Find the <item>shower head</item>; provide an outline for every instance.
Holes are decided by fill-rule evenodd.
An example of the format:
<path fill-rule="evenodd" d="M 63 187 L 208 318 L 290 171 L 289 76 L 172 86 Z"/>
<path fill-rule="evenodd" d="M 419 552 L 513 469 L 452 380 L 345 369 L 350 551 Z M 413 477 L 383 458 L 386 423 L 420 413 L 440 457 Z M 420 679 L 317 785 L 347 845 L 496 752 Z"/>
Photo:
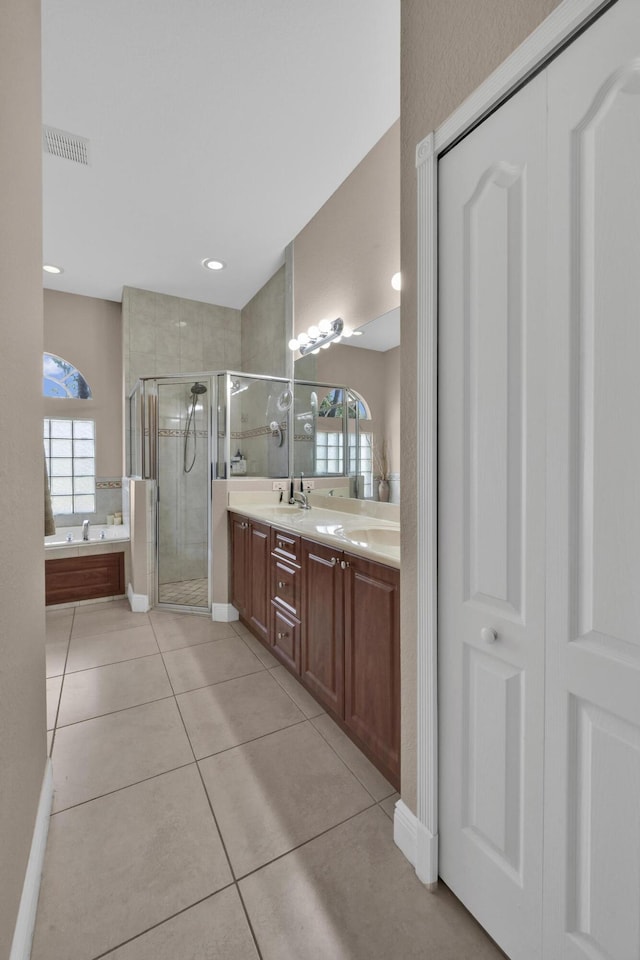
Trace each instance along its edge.
<path fill-rule="evenodd" d="M 190 391 L 192 395 L 199 395 L 203 394 L 207 392 L 207 387 L 203 384 L 199 382 L 195 382 L 192 386 Z"/>

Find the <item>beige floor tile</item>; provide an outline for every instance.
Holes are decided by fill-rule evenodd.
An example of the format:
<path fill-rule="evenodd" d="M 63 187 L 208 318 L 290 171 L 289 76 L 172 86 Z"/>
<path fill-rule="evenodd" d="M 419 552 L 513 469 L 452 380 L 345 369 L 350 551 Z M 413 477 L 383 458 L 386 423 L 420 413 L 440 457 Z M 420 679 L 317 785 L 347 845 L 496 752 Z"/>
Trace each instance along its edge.
<path fill-rule="evenodd" d="M 214 622 L 210 619 L 194 615 L 162 619 L 154 618 L 153 627 L 161 651 L 168 651 L 236 636 L 230 624 L 226 623 Z"/>
<path fill-rule="evenodd" d="M 64 611 L 64 616 L 61 611 L 57 616 L 51 617 L 47 614 L 45 629 L 47 643 L 54 643 L 60 641 L 69 641 L 74 617 L 73 612 Z"/>
<path fill-rule="evenodd" d="M 232 878 L 195 765 L 164 775 L 56 815 L 51 822 L 31 960 L 85 960 L 96 957 L 226 886 Z M 175 960 L 187 960 L 179 952 Z"/>
<path fill-rule="evenodd" d="M 229 887 L 148 932 L 126 945 L 108 954 L 104 960 L 258 960 L 258 955 L 236 887 Z"/>
<path fill-rule="evenodd" d="M 383 800 L 379 804 L 380 808 L 387 814 L 392 821 L 395 815 L 395 806 L 398 800 L 400 800 L 400 794 L 396 792 L 390 796 Z"/>
<path fill-rule="evenodd" d="M 45 642 L 46 668 L 46 678 L 63 675 L 69 642 L 68 638 L 63 640 L 49 641 Z"/>
<path fill-rule="evenodd" d="M 325 714 L 324 710 L 316 701 L 289 672 L 284 666 L 281 665 L 269 671 L 271 674 L 294 701 L 307 718 L 312 718 Z"/>
<path fill-rule="evenodd" d="M 75 611 L 75 607 L 66 607 L 48 606 L 45 611 L 46 623 L 48 626 L 57 620 L 70 617 L 72 619 Z"/>
<path fill-rule="evenodd" d="M 244 875 L 367 807 L 372 802 L 370 796 L 347 769 L 310 723 L 303 723 L 201 761 L 200 767 L 236 877 Z"/>
<path fill-rule="evenodd" d="M 75 607 L 75 612 L 77 616 L 99 612 L 104 612 L 105 610 L 130 612 L 131 608 L 128 599 L 122 598 L 123 599 L 97 601 L 92 603 L 82 603 Z"/>
<path fill-rule="evenodd" d="M 157 655 L 126 661 L 68 674 L 65 678 L 58 716 L 57 726 L 67 725 L 173 695 L 161 655 Z"/>
<path fill-rule="evenodd" d="M 499 960 L 503 955 L 445 886 L 435 893 L 428 893 L 393 842 L 391 824 L 382 811 L 374 807 L 240 882 L 240 887 L 264 960 L 426 960 Z"/>
<path fill-rule="evenodd" d="M 179 693 L 253 673 L 264 669 L 263 665 L 251 652 L 239 637 L 234 637 L 166 652 L 163 656 L 175 693 Z"/>
<path fill-rule="evenodd" d="M 178 695 L 177 700 L 196 758 L 200 759 L 305 720 L 304 716 L 267 671 L 246 676 Z"/>
<path fill-rule="evenodd" d="M 63 679 L 61 676 L 46 679 L 46 698 L 47 720 L 47 730 L 52 730 L 55 725 Z"/>
<path fill-rule="evenodd" d="M 251 650 L 266 667 L 270 669 L 279 666 L 279 661 L 241 624 L 232 624 L 236 632 Z"/>
<path fill-rule="evenodd" d="M 312 719 L 314 725 L 376 801 L 382 800 L 395 792 L 395 788 L 376 768 L 329 716 L 325 716 Z"/>
<path fill-rule="evenodd" d="M 147 624 L 143 626 L 132 627 L 94 636 L 71 639 L 66 669 L 68 673 L 158 653 L 158 646 L 151 626 Z"/>
<path fill-rule="evenodd" d="M 101 604 L 85 608 L 84 612 L 75 614 L 72 630 L 72 638 L 95 636 L 118 630 L 149 625 L 149 619 L 147 615 L 142 613 L 133 613 L 130 609 L 128 603 L 124 606 L 118 606 L 116 602 L 113 606 L 109 604 Z"/>
<path fill-rule="evenodd" d="M 192 762 L 193 756 L 178 710 L 172 698 L 147 704 L 57 729 L 53 750 L 54 810 L 58 811 Z"/>

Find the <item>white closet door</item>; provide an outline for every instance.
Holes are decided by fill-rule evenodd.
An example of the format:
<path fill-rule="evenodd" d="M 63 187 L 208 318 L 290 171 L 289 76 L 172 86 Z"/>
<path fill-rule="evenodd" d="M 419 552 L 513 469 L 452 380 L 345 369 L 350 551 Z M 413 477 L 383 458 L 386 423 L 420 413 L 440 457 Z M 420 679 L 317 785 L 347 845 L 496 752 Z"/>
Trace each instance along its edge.
<path fill-rule="evenodd" d="M 549 346 L 547 704 L 545 795 L 545 957 L 572 960 L 637 960 L 640 956 L 640 2 L 621 0 L 549 67 L 549 179 L 552 243 L 549 265 L 550 342 Z"/>
<path fill-rule="evenodd" d="M 545 466 L 544 347 L 546 227 L 546 78 L 540 75 L 442 159 L 439 170 L 439 543 L 440 875 L 513 960 L 541 957 L 543 735 L 544 731 L 544 494 Z"/>

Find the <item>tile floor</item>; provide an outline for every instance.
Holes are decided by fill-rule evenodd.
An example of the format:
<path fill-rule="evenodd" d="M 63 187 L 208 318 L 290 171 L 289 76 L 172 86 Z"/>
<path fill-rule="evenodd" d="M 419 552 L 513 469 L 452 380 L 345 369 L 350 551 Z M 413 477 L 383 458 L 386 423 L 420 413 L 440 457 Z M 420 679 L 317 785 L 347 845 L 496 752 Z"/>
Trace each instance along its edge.
<path fill-rule="evenodd" d="M 193 580 L 181 581 L 165 583 L 159 585 L 159 598 L 161 603 L 170 603 L 181 604 L 191 606 L 207 606 L 208 600 L 208 579 L 195 579 Z"/>
<path fill-rule="evenodd" d="M 55 794 L 31 960 L 240 960 L 489 960 L 503 955 L 443 885 L 435 895 L 426 892 L 392 841 L 395 791 L 286 670 L 241 625 L 214 623 L 201 617 L 165 612 L 132 615 L 125 600 L 47 612 L 48 721 Z"/>

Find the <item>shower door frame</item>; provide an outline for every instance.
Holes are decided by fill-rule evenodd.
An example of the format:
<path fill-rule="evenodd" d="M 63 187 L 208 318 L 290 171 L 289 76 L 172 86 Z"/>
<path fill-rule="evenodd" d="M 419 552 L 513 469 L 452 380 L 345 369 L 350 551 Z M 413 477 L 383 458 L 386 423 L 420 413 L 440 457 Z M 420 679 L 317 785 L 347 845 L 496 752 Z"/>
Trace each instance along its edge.
<path fill-rule="evenodd" d="M 212 578 L 213 572 L 212 527 L 212 448 L 213 410 L 217 403 L 215 372 L 195 373 L 170 375 L 144 379 L 145 397 L 145 406 L 148 411 L 150 448 L 149 463 L 156 487 L 154 499 L 155 507 L 155 569 L 154 573 L 155 607 L 166 610 L 174 610 L 212 616 Z M 158 432 L 159 428 L 159 385 L 183 385 L 188 386 L 194 382 L 202 382 L 206 384 L 209 397 L 208 415 L 206 428 L 207 434 L 207 494 L 207 606 L 202 606 L 164 602 L 160 601 L 160 561 L 159 460 Z M 153 388 L 147 393 L 147 387 Z"/>

